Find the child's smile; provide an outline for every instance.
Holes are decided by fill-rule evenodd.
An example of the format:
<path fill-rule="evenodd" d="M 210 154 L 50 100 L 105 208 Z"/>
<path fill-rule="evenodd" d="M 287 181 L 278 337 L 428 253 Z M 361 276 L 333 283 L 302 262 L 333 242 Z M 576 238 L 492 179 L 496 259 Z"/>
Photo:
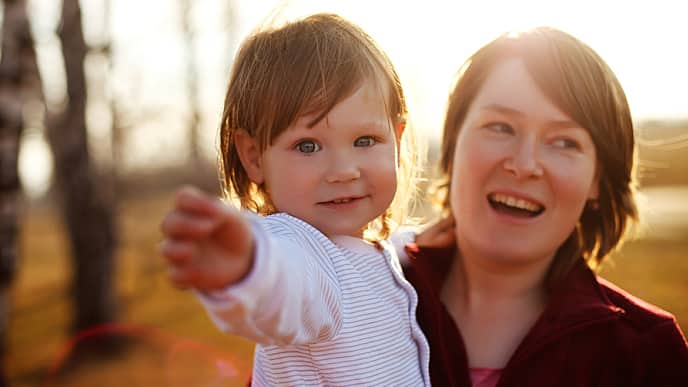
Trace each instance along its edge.
<path fill-rule="evenodd" d="M 315 116 L 309 115 L 300 118 L 278 137 L 261 156 L 261 177 L 272 202 L 278 212 L 285 212 L 304 220 L 328 236 L 337 235 L 359 236 L 368 223 L 381 215 L 389 206 L 396 192 L 397 154 L 396 138 L 379 92 L 372 82 L 366 82 L 350 96 L 341 101 L 322 120 L 312 127 L 307 126 Z"/>

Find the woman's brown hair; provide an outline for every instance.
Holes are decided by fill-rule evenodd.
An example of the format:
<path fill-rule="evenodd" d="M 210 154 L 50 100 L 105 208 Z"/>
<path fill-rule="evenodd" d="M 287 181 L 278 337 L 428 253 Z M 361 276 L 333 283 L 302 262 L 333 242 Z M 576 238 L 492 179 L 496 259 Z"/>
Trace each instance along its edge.
<path fill-rule="evenodd" d="M 449 210 L 448 188 L 457 137 L 470 107 L 485 80 L 497 63 L 512 58 L 521 59 L 537 85 L 553 103 L 589 132 L 596 148 L 599 189 L 599 200 L 586 206 L 573 233 L 560 248 L 550 271 L 550 279 L 565 273 L 581 255 L 592 268 L 598 266 L 621 241 L 630 221 L 638 218 L 634 195 L 635 186 L 634 161 L 634 131 L 632 118 L 624 92 L 616 76 L 599 55 L 589 46 L 565 32 L 553 28 L 541 27 L 523 32 L 504 34 L 483 47 L 470 57 L 459 70 L 457 81 L 449 97 L 440 156 L 440 201 L 443 211 Z"/>

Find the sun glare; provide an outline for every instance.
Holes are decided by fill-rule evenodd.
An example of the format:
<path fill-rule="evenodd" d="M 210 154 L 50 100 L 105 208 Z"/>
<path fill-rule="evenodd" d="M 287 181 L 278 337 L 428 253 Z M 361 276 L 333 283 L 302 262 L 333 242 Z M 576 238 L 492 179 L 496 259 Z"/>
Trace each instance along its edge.
<path fill-rule="evenodd" d="M 484 1 L 467 2 L 432 0 L 399 2 L 394 0 L 297 0 L 233 1 L 230 16 L 216 13 L 228 4 L 225 0 L 198 0 L 193 9 L 198 37 L 195 53 L 199 77 L 199 98 L 203 113 L 203 142 L 208 153 L 215 156 L 217 125 L 229 66 L 237 43 L 259 25 L 287 20 L 317 12 L 336 12 L 362 26 L 387 52 L 401 77 L 409 105 L 411 123 L 423 137 L 436 141 L 441 130 L 447 95 L 456 73 L 463 61 L 474 51 L 503 32 L 545 25 L 559 28 L 572 34 L 587 43 L 605 59 L 624 87 L 634 116 L 637 120 L 649 118 L 687 118 L 688 114 L 685 92 L 688 86 L 688 50 L 683 49 L 688 30 L 678 1 L 659 0 L 652 2 L 581 0 L 574 2 L 560 0 Z M 173 109 L 175 114 L 163 115 L 181 127 L 185 121 L 177 113 L 186 111 L 187 104 L 184 86 L 187 60 L 179 29 L 180 11 L 167 0 L 113 0 L 110 24 L 115 55 L 110 86 L 124 107 L 160 110 Z M 50 104 L 59 105 L 64 98 L 64 84 L 59 67 L 59 49 L 54 31 L 59 14 L 50 0 L 30 0 L 30 9 L 46 98 Z M 98 6 L 83 8 L 85 32 L 101 33 L 90 24 L 102 22 L 102 15 L 91 15 Z M 170 124 L 160 118 L 155 128 L 137 131 L 137 135 L 160 137 L 160 133 L 169 133 Z M 129 160 L 132 164 L 149 163 L 159 155 Z M 174 139 L 183 148 L 183 134 Z M 26 152 L 27 156 L 40 148 L 34 146 Z M 142 156 L 138 150 L 129 154 Z M 180 152 L 166 152 L 162 157 Z"/>
<path fill-rule="evenodd" d="M 241 4 L 242 12 L 246 11 L 242 32 L 246 33 L 269 14 L 271 18 L 291 18 L 324 11 L 337 12 L 359 24 L 375 38 L 388 53 L 400 73 L 408 96 L 412 120 L 427 137 L 436 137 L 439 133 L 449 86 L 461 63 L 479 47 L 505 31 L 525 29 L 545 25 L 562 29 L 583 40 L 600 53 L 617 75 L 625 89 L 635 118 L 688 116 L 688 106 L 683 96 L 688 84 L 688 54 L 678 48 L 682 40 L 688 37 L 688 23 L 678 21 L 678 2 L 660 1 L 651 3 L 583 0 L 577 2 L 536 0 L 506 1 L 452 2 L 433 0 L 408 2 L 351 0 L 347 1 L 321 1 L 279 1 Z"/>

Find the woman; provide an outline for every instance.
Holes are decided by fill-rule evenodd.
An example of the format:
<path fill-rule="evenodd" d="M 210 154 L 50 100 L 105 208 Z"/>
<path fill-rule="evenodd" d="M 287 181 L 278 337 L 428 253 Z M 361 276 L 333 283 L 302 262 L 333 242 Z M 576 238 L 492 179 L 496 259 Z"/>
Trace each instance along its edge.
<path fill-rule="evenodd" d="M 630 295 L 598 277 L 592 272 L 620 242 L 631 221 L 638 219 L 633 194 L 633 170 L 634 148 L 633 124 L 624 92 L 611 70 L 591 48 L 566 33 L 547 27 L 526 32 L 505 34 L 477 51 L 462 67 L 448 105 L 440 162 L 444 185 L 443 210 L 454 220 L 447 232 L 455 241 L 452 248 L 408 246 L 412 264 L 405 272 L 418 291 L 420 300 L 417 317 L 431 344 L 431 378 L 434 385 L 469 386 L 669 386 L 688 384 L 688 346 L 673 316 Z"/>

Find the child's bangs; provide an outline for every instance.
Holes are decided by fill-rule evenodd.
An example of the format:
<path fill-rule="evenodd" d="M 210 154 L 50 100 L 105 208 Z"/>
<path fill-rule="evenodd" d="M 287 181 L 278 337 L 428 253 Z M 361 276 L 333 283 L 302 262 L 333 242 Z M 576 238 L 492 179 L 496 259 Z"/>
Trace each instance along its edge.
<path fill-rule="evenodd" d="M 390 81 L 378 70 L 371 65 L 369 57 L 365 59 L 351 51 L 350 60 L 327 60 L 320 63 L 320 77 L 312 80 L 305 91 L 306 98 L 297 117 L 309 115 L 315 116 L 307 125 L 311 127 L 317 124 L 339 103 L 353 94 L 366 82 L 373 82 L 385 104 L 387 116 L 393 117 L 399 114 L 390 105 L 396 106 L 390 92 Z"/>
<path fill-rule="evenodd" d="M 308 124 L 308 128 L 317 124 L 340 102 L 353 94 L 364 81 L 364 74 L 358 69 L 353 66 L 343 66 L 339 63 L 340 66 L 332 66 L 332 69 L 324 69 L 321 77 L 311 84 L 307 92 L 307 96 L 298 116 L 302 116 L 313 115 L 314 117 Z"/>

